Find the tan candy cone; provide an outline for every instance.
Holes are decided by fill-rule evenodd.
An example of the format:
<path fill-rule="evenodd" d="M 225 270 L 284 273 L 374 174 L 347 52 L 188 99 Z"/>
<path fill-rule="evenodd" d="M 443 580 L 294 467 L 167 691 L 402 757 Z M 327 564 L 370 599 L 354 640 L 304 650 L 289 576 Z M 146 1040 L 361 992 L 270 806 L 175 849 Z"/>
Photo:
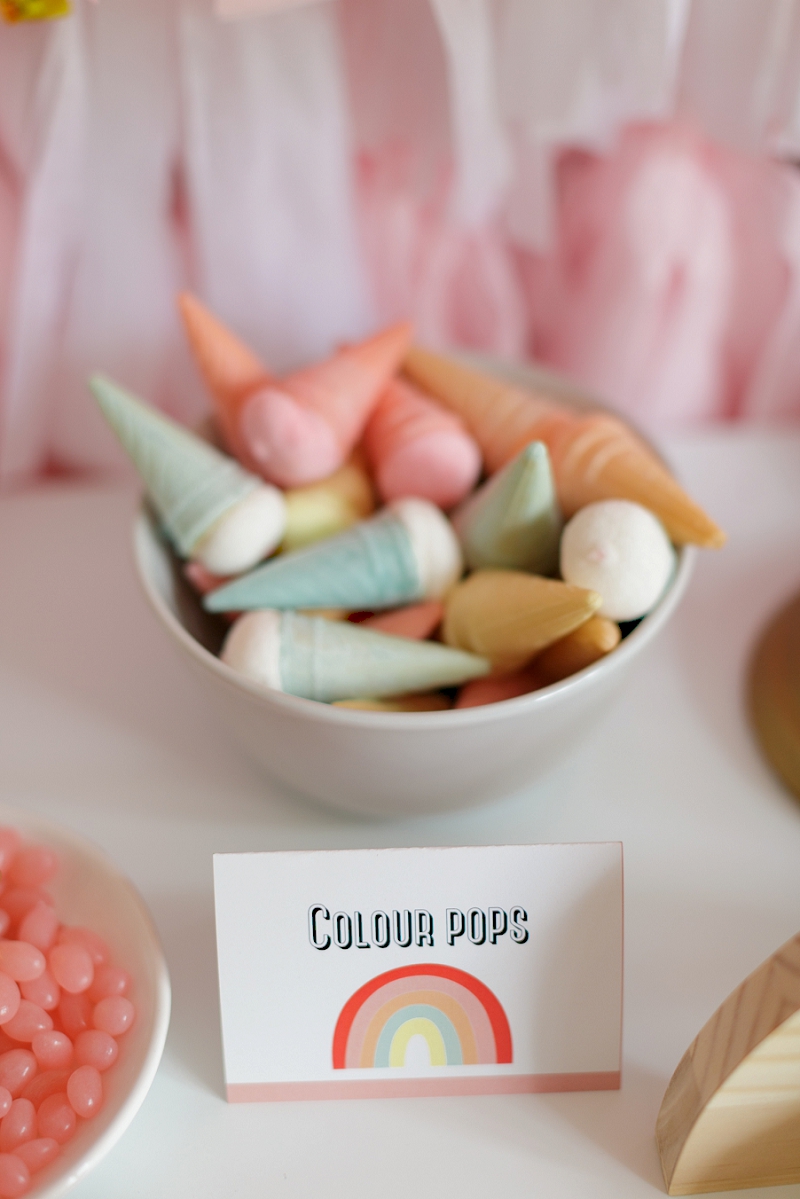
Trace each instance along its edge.
<path fill-rule="evenodd" d="M 578 628 L 548 647 L 537 656 L 532 666 L 541 686 L 552 684 L 572 675 L 598 661 L 616 648 L 622 638 L 618 624 L 604 617 L 594 616 Z"/>
<path fill-rule="evenodd" d="M 363 342 L 342 348 L 328 360 L 294 373 L 281 382 L 281 388 L 301 405 L 314 411 L 331 426 L 344 455 L 348 455 L 360 437 L 370 413 L 387 384 L 398 368 L 408 348 L 412 334 L 412 326 L 406 322 L 392 326 Z"/>
<path fill-rule="evenodd" d="M 484 374 L 415 346 L 404 359 L 404 371 L 417 383 L 462 417 L 481 447 L 490 472 L 500 468 L 533 439 L 544 442 L 549 451 L 560 504 L 567 518 L 588 503 L 617 497 L 638 502 L 659 517 L 676 545 L 688 543 L 718 549 L 725 541 L 725 533 L 695 504 L 648 448 L 618 419 L 598 412 L 580 417 L 550 398 Z"/>
<path fill-rule="evenodd" d="M 603 601 L 597 593 L 554 580 L 517 571 L 483 570 L 476 572 L 451 590 L 445 601 L 445 615 L 442 634 L 445 644 L 487 657 L 496 673 L 516 671 L 548 645 L 569 633 L 588 620 Z"/>
<path fill-rule="evenodd" d="M 271 381 L 271 374 L 260 360 L 249 348 L 190 293 L 184 292 L 178 295 L 178 305 L 194 356 L 214 401 L 216 413 L 228 447 L 252 469 L 254 465 L 239 432 L 239 413 L 244 400 L 256 389 Z"/>

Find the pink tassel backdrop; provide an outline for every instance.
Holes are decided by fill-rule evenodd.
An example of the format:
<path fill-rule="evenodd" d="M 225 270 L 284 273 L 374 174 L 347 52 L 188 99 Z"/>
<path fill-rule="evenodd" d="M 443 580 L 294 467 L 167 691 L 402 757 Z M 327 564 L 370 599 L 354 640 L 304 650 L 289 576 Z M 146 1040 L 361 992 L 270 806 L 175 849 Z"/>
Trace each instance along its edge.
<path fill-rule="evenodd" d="M 795 419 L 800 415 L 800 141 L 800 0 L 347 0 L 217 0 L 76 0 L 72 16 L 55 22 L 0 27 L 0 483 L 23 483 L 48 470 L 122 470 L 120 456 L 87 395 L 85 375 L 101 368 L 183 420 L 195 420 L 207 403 L 175 317 L 174 292 L 190 286 L 277 370 L 291 368 L 393 319 L 412 316 L 421 342 L 541 361 L 572 376 L 650 429 L 724 418 Z"/>

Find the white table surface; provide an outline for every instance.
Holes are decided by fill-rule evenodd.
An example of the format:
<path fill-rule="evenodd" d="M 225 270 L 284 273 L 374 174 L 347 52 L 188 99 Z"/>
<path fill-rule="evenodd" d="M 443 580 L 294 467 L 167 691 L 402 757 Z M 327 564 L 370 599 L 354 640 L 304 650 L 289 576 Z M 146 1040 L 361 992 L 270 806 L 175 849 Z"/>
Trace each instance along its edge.
<path fill-rule="evenodd" d="M 64 824 L 101 844 L 142 890 L 163 938 L 174 990 L 172 1026 L 154 1087 L 128 1133 L 95 1173 L 74 1191 L 75 1199 L 327 1197 L 402 1199 L 535 1196 L 550 1199 L 624 1199 L 664 1194 L 652 1129 L 672 1069 L 702 1024 L 742 977 L 800 928 L 800 809 L 764 766 L 746 725 L 742 685 L 749 648 L 764 619 L 800 584 L 800 433 L 734 429 L 672 438 L 666 446 L 688 486 L 732 535 L 723 553 L 703 555 L 682 608 L 625 695 L 579 752 L 541 785 L 486 810 L 386 824 L 360 822 L 289 797 L 258 777 L 214 722 L 138 590 L 128 547 L 132 489 L 54 485 L 0 500 L 0 799 Z M 211 856 L 214 851 L 616 839 L 625 842 L 626 938 L 623 1087 L 614 1093 L 227 1106 L 223 1098 L 214 944 Z M 800 1198 L 800 1185 L 749 1193 Z"/>

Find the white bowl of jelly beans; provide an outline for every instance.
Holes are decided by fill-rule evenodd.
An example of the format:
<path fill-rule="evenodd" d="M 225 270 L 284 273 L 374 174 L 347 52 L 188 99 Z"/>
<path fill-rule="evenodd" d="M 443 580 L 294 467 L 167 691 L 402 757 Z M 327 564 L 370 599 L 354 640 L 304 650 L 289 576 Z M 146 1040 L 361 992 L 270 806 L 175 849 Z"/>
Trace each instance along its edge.
<path fill-rule="evenodd" d="M 92 846 L 65 831 L 22 814 L 0 809 L 0 1199 L 32 1194 L 43 1199 L 57 1199 L 91 1170 L 124 1132 L 148 1091 L 162 1054 L 169 1019 L 170 987 L 161 947 L 146 908 L 132 885 Z"/>

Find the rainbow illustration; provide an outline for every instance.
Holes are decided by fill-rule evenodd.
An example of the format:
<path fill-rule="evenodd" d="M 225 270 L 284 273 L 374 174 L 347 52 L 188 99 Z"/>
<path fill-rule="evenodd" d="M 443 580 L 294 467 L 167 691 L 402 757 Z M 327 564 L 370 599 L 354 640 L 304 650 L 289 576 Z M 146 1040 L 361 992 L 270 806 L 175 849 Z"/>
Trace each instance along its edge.
<path fill-rule="evenodd" d="M 412 1036 L 421 1035 L 427 1042 L 431 1066 L 507 1064 L 513 1061 L 511 1031 L 504 1009 L 492 991 L 470 973 L 445 965 L 427 964 L 402 967 L 383 973 L 359 988 L 344 1005 L 338 1018 L 333 1039 L 333 1068 L 404 1067 L 407 1049 Z"/>

